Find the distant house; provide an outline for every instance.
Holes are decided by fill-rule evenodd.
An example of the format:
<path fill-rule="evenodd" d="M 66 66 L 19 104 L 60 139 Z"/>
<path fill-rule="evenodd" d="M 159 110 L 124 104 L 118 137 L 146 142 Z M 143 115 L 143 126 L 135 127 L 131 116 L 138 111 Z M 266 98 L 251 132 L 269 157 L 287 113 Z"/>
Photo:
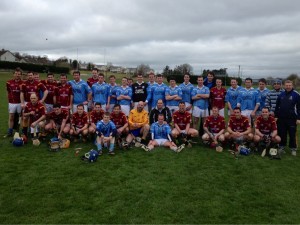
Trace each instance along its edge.
<path fill-rule="evenodd" d="M 123 67 L 119 66 L 113 66 L 110 68 L 110 72 L 115 73 L 122 73 L 124 71 Z"/>
<path fill-rule="evenodd" d="M 127 74 L 135 74 L 137 72 L 137 68 L 125 68 L 125 69 L 124 73 Z"/>
<path fill-rule="evenodd" d="M 8 51 L 9 50 L 2 49 L 0 52 L 0 61 L 16 62 L 18 62 L 19 61 L 12 52 Z"/>
<path fill-rule="evenodd" d="M 101 72 L 106 72 L 107 70 L 107 66 L 105 65 L 97 65 L 96 63 L 95 68 L 96 68 Z"/>

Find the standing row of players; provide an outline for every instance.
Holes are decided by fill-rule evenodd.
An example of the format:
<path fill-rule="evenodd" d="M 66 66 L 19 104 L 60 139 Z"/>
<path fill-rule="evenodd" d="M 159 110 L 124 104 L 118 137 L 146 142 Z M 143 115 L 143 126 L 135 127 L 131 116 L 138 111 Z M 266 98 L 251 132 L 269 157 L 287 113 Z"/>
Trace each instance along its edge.
<path fill-rule="evenodd" d="M 99 74 L 95 68 L 92 72 L 92 77 L 86 82 L 81 79 L 78 71 L 73 72 L 73 76 L 74 80 L 67 81 L 67 75 L 61 74 L 59 85 L 54 79 L 53 74 L 48 74 L 46 81 L 40 81 L 34 78 L 34 74 L 28 71 L 27 80 L 23 82 L 20 78 L 21 71 L 17 69 L 14 74 L 14 79 L 7 82 L 7 87 L 9 102 L 9 110 L 10 114 L 8 135 L 11 135 L 14 121 L 14 114 L 24 109 L 32 93 L 36 94 L 41 103 L 45 103 L 48 112 L 51 112 L 54 103 L 59 103 L 61 107 L 76 112 L 78 105 L 82 104 L 85 111 L 95 106 L 95 103 L 101 103 L 101 108 L 105 111 L 112 112 L 113 107 L 117 102 L 120 106 L 122 111 L 128 116 L 131 108 L 136 106 L 141 100 L 144 104 L 146 111 L 150 111 L 151 108 L 155 108 L 159 99 L 171 110 L 171 114 L 179 109 L 179 102 L 183 101 L 187 111 L 192 112 L 194 122 L 193 127 L 197 129 L 199 117 L 205 122 L 206 118 L 209 114 L 209 108 L 216 106 L 221 116 L 224 116 L 224 110 L 226 102 L 228 106 L 228 113 L 232 115 L 236 107 L 241 108 L 241 114 L 247 117 L 251 121 L 256 115 L 260 115 L 265 105 L 269 109 L 271 114 L 274 115 L 278 95 L 283 92 L 280 81 L 275 81 L 273 85 L 274 90 L 270 91 L 266 88 L 266 82 L 264 78 L 259 81 L 259 86 L 256 90 L 252 86 L 252 79 L 248 77 L 245 81 L 245 87 L 240 87 L 235 79 L 231 79 L 231 87 L 226 90 L 222 85 L 222 81 L 219 79 L 214 80 L 214 76 L 210 73 L 205 81 L 202 77 L 198 77 L 196 87 L 189 82 L 190 77 L 187 73 L 184 77 L 184 82 L 177 87 L 175 79 L 171 78 L 169 87 L 163 83 L 163 78 L 160 74 L 155 78 L 154 74 L 150 74 L 148 83 L 143 82 L 143 76 L 137 75 L 137 82 L 128 87 L 128 78 L 123 78 L 120 87 L 116 84 L 114 75 L 109 77 L 109 84 L 105 83 L 103 74 Z M 285 117 L 290 118 L 294 121 L 300 118 L 296 94 L 290 81 L 287 92 L 295 93 L 293 99 L 297 104 L 278 108 L 288 108 L 291 112 L 294 106 L 295 115 L 285 115 Z M 23 132 L 27 130 L 26 123 L 24 123 Z M 288 130 L 284 122 L 285 130 Z M 289 131 L 291 136 L 295 136 Z M 287 103 L 282 102 L 283 105 Z"/>

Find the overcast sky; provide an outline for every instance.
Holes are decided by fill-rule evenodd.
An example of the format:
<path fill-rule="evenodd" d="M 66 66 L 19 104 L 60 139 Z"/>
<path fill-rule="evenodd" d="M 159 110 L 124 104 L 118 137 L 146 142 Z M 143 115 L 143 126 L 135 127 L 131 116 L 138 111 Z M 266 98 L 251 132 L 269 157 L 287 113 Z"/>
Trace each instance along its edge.
<path fill-rule="evenodd" d="M 188 62 L 193 68 L 195 74 L 199 74 L 203 69 L 211 69 L 228 68 L 229 74 L 237 74 L 240 64 L 243 77 L 249 76 L 257 77 L 278 76 L 285 77 L 292 73 L 300 74 L 300 1 L 295 0 L 168 0 L 43 0 L 0 0 L 0 47 L 16 52 L 38 55 L 46 55 L 51 59 L 56 59 L 63 56 L 76 60 L 78 51 L 78 60 L 102 64 L 111 62 L 115 65 L 134 67 L 142 63 L 147 64 L 157 72 L 161 72 L 166 65 L 172 67 Z"/>

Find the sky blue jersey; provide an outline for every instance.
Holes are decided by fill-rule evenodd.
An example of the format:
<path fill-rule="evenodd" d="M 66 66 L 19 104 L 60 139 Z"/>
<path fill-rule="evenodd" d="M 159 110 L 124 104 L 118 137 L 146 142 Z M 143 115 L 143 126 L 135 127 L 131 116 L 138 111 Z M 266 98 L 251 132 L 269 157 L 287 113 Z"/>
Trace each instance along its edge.
<path fill-rule="evenodd" d="M 237 88 L 235 89 L 231 87 L 228 88 L 227 91 L 225 98 L 225 102 L 229 102 L 232 108 L 233 109 L 237 107 L 237 99 L 239 91 L 243 88 L 241 86 L 237 86 Z"/>
<path fill-rule="evenodd" d="M 153 134 L 154 139 L 169 139 L 168 136 L 169 135 L 171 134 L 171 129 L 169 125 L 168 124 L 164 124 L 160 125 L 158 124 L 160 123 L 156 122 L 152 124 L 150 128 L 150 133 Z"/>
<path fill-rule="evenodd" d="M 119 97 L 121 95 L 130 96 L 130 100 L 126 99 L 123 99 L 118 101 L 120 105 L 129 105 L 131 104 L 132 92 L 132 88 L 128 86 L 125 87 L 125 88 L 121 86 L 122 87 L 117 88 L 116 91 L 116 96 Z"/>
<path fill-rule="evenodd" d="M 188 84 L 183 83 L 179 85 L 179 89 L 180 87 L 182 91 L 182 101 L 189 103 L 193 102 L 192 101 L 192 90 L 194 89 L 194 85 L 189 82 Z"/>
<path fill-rule="evenodd" d="M 270 91 L 269 89 L 265 88 L 265 89 L 261 91 L 262 90 L 257 89 L 258 94 L 260 98 L 260 105 L 258 111 L 261 111 L 265 106 L 266 99 L 268 94 Z"/>
<path fill-rule="evenodd" d="M 102 120 L 100 121 L 98 121 L 96 125 L 96 131 L 99 132 L 99 136 L 104 135 L 104 137 L 108 137 L 112 134 L 116 133 L 116 128 L 115 124 L 111 121 L 110 121 L 107 123 L 106 123 Z"/>
<path fill-rule="evenodd" d="M 165 96 L 170 95 L 170 96 L 177 95 L 182 98 L 182 90 L 177 86 L 173 87 L 175 88 L 169 87 L 167 88 L 165 92 Z M 178 106 L 180 101 L 183 101 L 181 100 L 166 100 L 166 106 Z"/>
<path fill-rule="evenodd" d="M 72 86 L 73 94 L 73 103 L 75 104 L 79 104 L 83 103 L 83 102 L 88 100 L 88 94 L 92 92 L 90 87 L 88 86 L 87 82 L 80 79 L 79 83 L 74 80 L 68 81 L 68 83 Z"/>
<path fill-rule="evenodd" d="M 193 102 L 193 106 L 196 106 L 203 110 L 208 109 L 208 99 L 210 98 L 202 99 L 203 98 L 195 100 Z M 203 85 L 200 89 L 198 86 L 193 89 L 192 93 L 192 97 L 196 96 L 198 94 L 210 94 L 210 92 L 209 88 Z"/>
<path fill-rule="evenodd" d="M 152 108 L 155 108 L 158 100 L 160 99 L 164 100 L 163 101 L 165 105 L 165 92 L 168 87 L 168 86 L 163 83 L 161 84 L 156 84 L 152 85 L 150 90 L 148 94 L 147 95 L 147 100 L 148 102 L 152 100 Z"/>
<path fill-rule="evenodd" d="M 110 90 L 109 85 L 103 82 L 102 84 L 98 83 L 93 84 L 91 89 L 92 89 L 93 102 L 96 102 L 101 104 L 102 105 L 106 105 Z"/>
<path fill-rule="evenodd" d="M 116 94 L 117 90 L 119 87 L 116 83 L 113 87 L 110 83 L 109 85 L 109 92 L 110 100 L 110 104 L 117 104 L 118 100 L 117 102 Z M 115 97 L 112 97 L 113 96 Z"/>
<path fill-rule="evenodd" d="M 239 92 L 237 100 L 238 107 L 239 105 L 242 111 L 247 110 L 254 110 L 255 106 L 260 104 L 260 97 L 257 92 L 256 89 L 252 88 L 248 89 L 244 88 L 242 88 Z"/>

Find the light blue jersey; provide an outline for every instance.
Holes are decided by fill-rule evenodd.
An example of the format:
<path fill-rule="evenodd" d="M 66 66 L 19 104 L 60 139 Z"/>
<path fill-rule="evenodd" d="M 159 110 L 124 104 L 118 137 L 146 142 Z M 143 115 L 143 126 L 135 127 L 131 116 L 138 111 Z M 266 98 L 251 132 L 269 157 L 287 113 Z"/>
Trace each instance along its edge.
<path fill-rule="evenodd" d="M 165 92 L 165 96 L 170 95 L 170 96 L 177 95 L 182 98 L 182 90 L 177 86 L 173 87 L 175 88 L 169 87 L 167 88 Z M 178 106 L 180 101 L 182 100 L 166 100 L 166 106 Z"/>
<path fill-rule="evenodd" d="M 225 102 L 229 102 L 232 108 L 233 109 L 237 107 L 237 99 L 239 91 L 243 88 L 239 86 L 238 85 L 236 89 L 235 89 L 231 87 L 228 88 L 227 91 L 225 98 Z"/>
<path fill-rule="evenodd" d="M 260 105 L 258 111 L 261 111 L 265 106 L 266 99 L 268 94 L 270 91 L 269 89 L 265 88 L 263 89 L 265 90 L 260 91 L 262 90 L 257 89 L 258 94 L 260 98 Z"/>
<path fill-rule="evenodd" d="M 116 96 L 119 97 L 121 95 L 129 96 L 130 98 L 130 100 L 126 99 L 123 99 L 118 101 L 120 105 L 129 105 L 131 104 L 132 92 L 132 88 L 128 86 L 125 87 L 125 88 L 121 86 L 122 87 L 117 88 L 116 92 Z"/>
<path fill-rule="evenodd" d="M 189 103 L 193 102 L 192 101 L 192 92 L 194 88 L 194 84 L 193 86 L 190 82 L 187 84 L 183 83 L 179 85 L 179 89 L 180 87 L 182 91 L 182 101 Z"/>
<path fill-rule="evenodd" d="M 88 94 L 92 92 L 90 87 L 88 86 L 87 82 L 80 79 L 79 83 L 74 80 L 68 81 L 68 82 L 72 87 L 74 99 L 73 97 L 73 103 L 77 105 L 78 104 L 80 104 L 88 100 Z"/>
<path fill-rule="evenodd" d="M 163 100 L 164 104 L 166 103 L 165 96 L 165 92 L 168 87 L 168 86 L 163 83 L 161 84 L 156 84 L 152 85 L 150 91 L 147 95 L 147 101 L 150 102 L 148 101 L 152 100 L 152 108 L 155 108 L 158 100 L 161 99 Z"/>
<path fill-rule="evenodd" d="M 109 85 L 109 92 L 110 100 L 110 104 L 117 104 L 118 100 L 117 102 L 116 94 L 117 90 L 119 87 L 116 83 L 113 87 L 110 83 Z"/>
<path fill-rule="evenodd" d="M 91 89 L 92 89 L 93 102 L 96 102 L 101 104 L 102 105 L 106 105 L 110 90 L 109 85 L 103 82 L 102 84 L 98 83 L 93 84 Z"/>
<path fill-rule="evenodd" d="M 109 137 L 111 135 L 116 133 L 116 128 L 115 124 L 111 121 L 110 121 L 107 123 L 106 123 L 102 120 L 100 121 L 98 121 L 96 125 L 96 131 L 99 132 L 99 136 L 103 135 L 105 137 Z"/>
<path fill-rule="evenodd" d="M 168 124 L 164 124 L 160 125 L 158 124 L 160 123 L 156 122 L 152 124 L 150 128 L 150 132 L 153 138 L 154 136 L 154 139 L 169 139 L 168 135 L 172 134 L 171 133 L 171 129 L 169 125 Z"/>
<path fill-rule="evenodd" d="M 248 89 L 244 88 L 242 88 L 239 92 L 237 100 L 237 104 L 241 109 L 242 111 L 247 110 L 254 110 L 255 106 L 260 104 L 260 98 L 257 91 L 253 88 Z"/>
<path fill-rule="evenodd" d="M 201 99 L 203 98 L 195 100 L 194 99 L 193 106 L 196 106 L 203 110 L 209 109 L 208 108 L 208 99 L 210 98 Z M 209 88 L 203 85 L 200 89 L 198 86 L 193 89 L 192 93 L 192 97 L 194 97 L 198 94 L 210 94 L 210 92 Z"/>

